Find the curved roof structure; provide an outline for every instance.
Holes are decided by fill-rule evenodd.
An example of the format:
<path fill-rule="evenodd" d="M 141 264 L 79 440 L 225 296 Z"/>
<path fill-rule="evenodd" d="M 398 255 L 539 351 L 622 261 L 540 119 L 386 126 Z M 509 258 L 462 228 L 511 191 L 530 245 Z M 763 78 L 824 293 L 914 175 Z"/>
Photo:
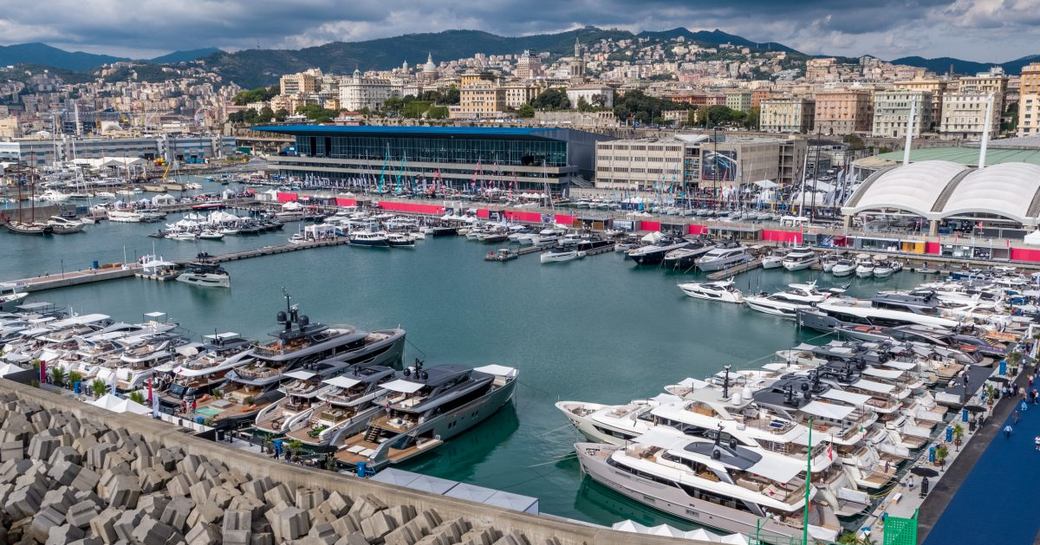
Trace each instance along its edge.
<path fill-rule="evenodd" d="M 1040 206 L 1038 199 L 1040 192 L 1040 165 L 1024 163 L 1003 163 L 972 171 L 959 182 L 942 205 L 939 217 L 977 213 L 993 214 L 1012 219 L 1024 224 L 1035 222 Z"/>
<path fill-rule="evenodd" d="M 1040 214 L 1040 165 L 1013 162 L 993 165 L 980 170 L 949 161 L 922 161 L 879 171 L 869 177 L 848 200 L 842 210 L 847 215 L 870 210 L 900 210 L 933 220 L 956 216 L 970 216 L 974 214 L 989 214 L 1013 220 L 1025 225 L 1037 225 Z"/>
<path fill-rule="evenodd" d="M 967 170 L 964 165 L 948 161 L 924 161 L 877 172 L 865 181 L 847 202 L 843 210 L 846 214 L 854 214 L 865 210 L 884 209 L 894 209 L 906 211 L 925 217 L 931 217 L 933 207 L 946 187 L 956 178 Z"/>

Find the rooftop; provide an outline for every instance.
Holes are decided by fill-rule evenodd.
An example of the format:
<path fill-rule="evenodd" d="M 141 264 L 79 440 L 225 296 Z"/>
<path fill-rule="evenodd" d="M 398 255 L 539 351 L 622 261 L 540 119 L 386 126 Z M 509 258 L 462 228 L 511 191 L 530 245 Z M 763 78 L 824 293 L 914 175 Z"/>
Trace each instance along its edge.
<path fill-rule="evenodd" d="M 448 126 L 374 126 L 312 125 L 300 124 L 298 125 L 267 125 L 255 126 L 252 130 L 293 135 L 334 136 L 406 136 L 444 138 L 506 138 L 568 140 L 574 134 L 584 134 L 573 129 L 555 128 L 520 127 L 470 127 Z"/>

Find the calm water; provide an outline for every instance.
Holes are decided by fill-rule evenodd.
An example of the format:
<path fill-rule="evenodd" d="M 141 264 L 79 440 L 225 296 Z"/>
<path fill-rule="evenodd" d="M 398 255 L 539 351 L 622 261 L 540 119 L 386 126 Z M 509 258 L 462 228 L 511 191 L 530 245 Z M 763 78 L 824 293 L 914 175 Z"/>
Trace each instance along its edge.
<path fill-rule="evenodd" d="M 608 524 L 630 517 L 644 524 L 681 523 L 629 501 L 591 482 L 582 483 L 571 445 L 579 438 L 552 404 L 565 399 L 617 403 L 656 395 L 663 386 L 689 376 L 703 377 L 730 363 L 736 368 L 758 367 L 773 352 L 812 338 L 788 322 L 739 307 L 687 299 L 674 284 L 699 277 L 638 268 L 613 253 L 562 264 L 541 265 L 534 254 L 508 263 L 486 263 L 481 260 L 490 247 L 461 238 L 422 240 L 415 249 L 322 248 L 226 264 L 234 286 L 229 290 L 197 288 L 174 282 L 162 283 L 133 278 L 39 294 L 33 298 L 72 306 L 79 311 L 103 312 L 123 320 L 139 320 L 143 313 L 161 309 L 194 334 L 231 330 L 258 338 L 275 326 L 275 313 L 282 308 L 281 289 L 286 288 L 312 319 L 375 328 L 400 325 L 408 330 L 407 358 L 424 357 L 428 364 L 447 363 L 477 365 L 495 362 L 521 369 L 515 406 L 404 468 L 537 497 L 543 512 Z M 284 241 L 294 228 L 290 223 L 284 233 L 192 243 L 147 239 L 159 225 L 105 224 L 89 227 L 86 234 L 42 239 L 0 233 L 0 280 L 88 266 L 93 261 L 121 261 L 125 247 L 129 259 L 155 250 L 167 258 L 187 258 L 202 250 L 217 253 Z M 739 287 L 769 290 L 813 278 L 816 274 L 773 271 L 757 271 L 738 278 Z M 870 294 L 883 287 L 909 287 L 924 278 L 905 271 L 886 281 L 853 281 L 852 294 Z M 827 275 L 820 285 L 834 284 Z"/>

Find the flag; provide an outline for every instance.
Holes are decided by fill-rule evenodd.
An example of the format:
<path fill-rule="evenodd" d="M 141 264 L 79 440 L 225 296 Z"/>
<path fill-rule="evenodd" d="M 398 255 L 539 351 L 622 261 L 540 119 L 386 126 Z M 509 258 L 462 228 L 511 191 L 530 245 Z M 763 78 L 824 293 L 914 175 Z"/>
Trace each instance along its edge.
<path fill-rule="evenodd" d="M 153 377 L 149 376 L 147 384 L 147 399 L 149 403 L 151 403 L 153 399 L 153 387 L 152 378 Z"/>
<path fill-rule="evenodd" d="M 828 444 L 827 451 L 827 455 L 829 460 L 833 461 L 833 443 L 829 442 Z"/>
<path fill-rule="evenodd" d="M 41 360 L 39 370 L 40 368 L 40 374 L 39 381 L 42 385 L 47 382 L 47 366 L 45 361 Z"/>
<path fill-rule="evenodd" d="M 152 414 L 154 418 L 158 419 L 160 410 L 160 403 L 159 396 L 153 396 L 151 399 Z"/>

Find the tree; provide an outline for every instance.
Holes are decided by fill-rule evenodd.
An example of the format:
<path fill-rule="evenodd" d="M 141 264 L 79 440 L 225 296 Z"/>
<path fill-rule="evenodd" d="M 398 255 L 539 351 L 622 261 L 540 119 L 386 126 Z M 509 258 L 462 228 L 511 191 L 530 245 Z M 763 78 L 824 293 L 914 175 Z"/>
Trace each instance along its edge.
<path fill-rule="evenodd" d="M 449 108 L 446 106 L 432 106 L 427 110 L 426 115 L 427 119 L 435 119 L 439 120 L 448 119 L 449 115 Z"/>
<path fill-rule="evenodd" d="M 83 378 L 81 373 L 77 371 L 69 371 L 67 381 L 69 385 L 73 385 L 77 383 L 77 382 L 81 382 Z"/>
<path fill-rule="evenodd" d="M 274 117 L 274 111 L 268 106 L 264 106 L 260 111 L 257 117 L 257 121 L 263 123 L 270 122 Z"/>
<path fill-rule="evenodd" d="M 517 116 L 521 118 L 533 118 L 535 115 L 535 111 L 533 107 L 529 104 L 523 104 L 517 111 Z"/>
<path fill-rule="evenodd" d="M 134 391 L 129 394 L 129 399 L 134 402 L 143 405 L 147 402 L 145 395 L 138 391 Z"/>
<path fill-rule="evenodd" d="M 99 379 L 95 379 L 90 386 L 93 393 L 95 397 L 100 397 L 105 394 L 108 388 L 105 382 Z"/>
<path fill-rule="evenodd" d="M 50 371 L 51 379 L 51 383 L 56 386 L 60 387 L 64 386 L 65 382 L 66 374 L 64 368 L 59 367 L 55 366 Z"/>
<path fill-rule="evenodd" d="M 850 150 L 861 150 L 865 148 L 865 143 L 861 137 L 855 134 L 850 134 L 843 136 L 842 141 L 848 145 Z"/>
<path fill-rule="evenodd" d="M 460 104 L 460 93 L 458 87 L 452 84 L 445 93 L 443 97 L 443 103 L 447 105 L 456 105 Z"/>
<path fill-rule="evenodd" d="M 278 89 L 274 86 L 270 87 L 260 87 L 248 90 L 241 91 L 234 96 L 233 100 L 234 104 L 241 106 L 249 103 L 267 101 L 278 94 Z"/>
<path fill-rule="evenodd" d="M 274 112 L 274 120 L 279 122 L 284 121 L 290 115 L 287 109 L 281 108 Z"/>
<path fill-rule="evenodd" d="M 532 100 L 530 104 L 534 109 L 551 111 L 562 110 L 566 110 L 571 108 L 571 103 L 564 90 L 557 88 L 549 88 L 542 92 Z"/>
<path fill-rule="evenodd" d="M 308 104 L 298 107 L 296 113 L 299 115 L 303 115 L 311 120 L 319 123 L 328 122 L 338 116 L 339 112 L 335 110 L 326 109 L 316 104 Z"/>
<path fill-rule="evenodd" d="M 653 123 L 659 123 L 663 121 L 663 111 L 668 110 L 682 110 L 685 106 L 666 99 L 648 96 L 641 91 L 635 90 L 626 93 L 615 102 L 613 110 L 617 118 L 623 122 L 632 121 L 644 124 Z"/>

